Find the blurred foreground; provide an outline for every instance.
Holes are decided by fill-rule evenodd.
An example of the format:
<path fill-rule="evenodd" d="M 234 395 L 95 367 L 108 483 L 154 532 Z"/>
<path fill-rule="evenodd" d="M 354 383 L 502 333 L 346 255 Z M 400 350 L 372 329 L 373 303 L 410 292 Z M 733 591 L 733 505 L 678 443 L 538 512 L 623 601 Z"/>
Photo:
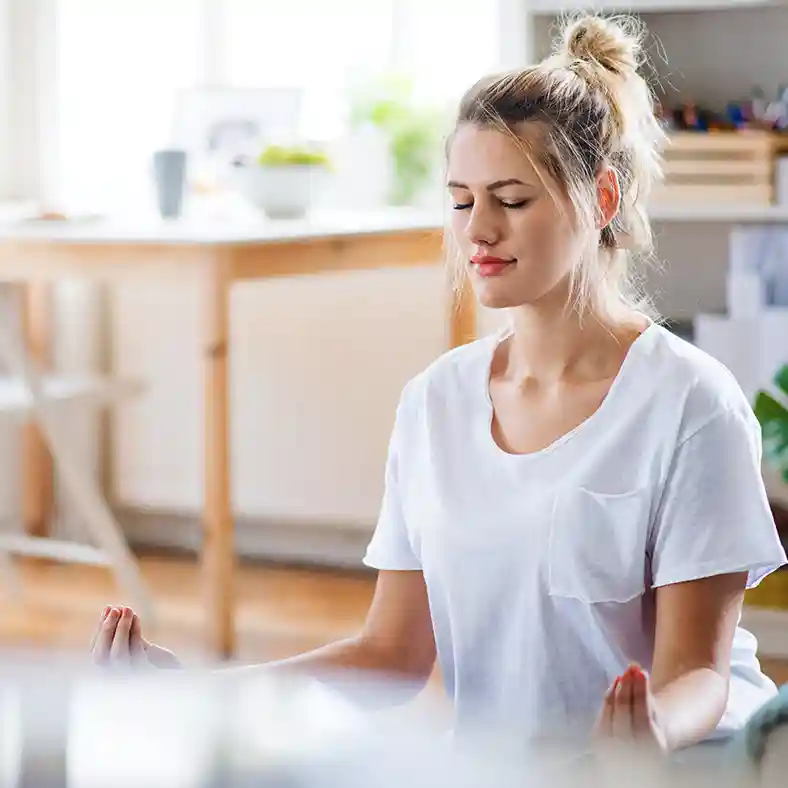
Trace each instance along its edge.
<path fill-rule="evenodd" d="M 583 749 L 548 747 L 527 749 L 512 732 L 488 731 L 457 741 L 448 737 L 446 717 L 427 706 L 401 706 L 393 712 L 373 709 L 399 699 L 406 688 L 389 681 L 333 676 L 330 683 L 291 677 L 270 680 L 239 672 L 233 676 L 187 672 L 112 673 L 63 660 L 32 660 L 23 654 L 0 663 L 0 786 L 91 788 L 103 787 L 198 788 L 240 786 L 384 788 L 441 788 L 559 786 L 694 785 L 742 785 L 750 782 L 743 774 L 708 768 L 703 771 L 660 767 L 635 752 L 595 763 Z"/>
<path fill-rule="evenodd" d="M 788 738 L 783 744 L 785 765 L 777 766 L 778 780 L 730 769 L 723 763 L 662 773 L 636 753 L 614 768 L 596 769 L 583 748 L 543 744 L 527 749 L 515 730 L 483 729 L 457 743 L 447 736 L 451 721 L 438 673 L 420 697 L 391 709 L 373 709 L 409 697 L 408 688 L 389 681 L 342 676 L 342 695 L 325 682 L 280 680 L 274 684 L 239 672 L 237 681 L 220 681 L 203 669 L 215 659 L 204 651 L 199 566 L 192 560 L 146 556 L 141 565 L 155 597 L 160 621 L 145 634 L 178 652 L 190 671 L 123 675 L 93 669 L 88 660 L 89 642 L 104 604 L 122 604 L 106 570 L 29 561 L 18 562 L 21 587 L 16 598 L 4 586 L 0 600 L 0 688 L 0 787 L 119 788 L 195 788 L 244 785 L 344 788 L 515 786 L 672 786 L 728 785 L 783 786 L 788 772 Z M 360 627 L 373 592 L 374 576 L 244 564 L 237 569 L 239 659 L 248 662 L 279 658 L 349 635 Z M 784 665 L 773 664 L 776 680 L 786 680 Z"/>

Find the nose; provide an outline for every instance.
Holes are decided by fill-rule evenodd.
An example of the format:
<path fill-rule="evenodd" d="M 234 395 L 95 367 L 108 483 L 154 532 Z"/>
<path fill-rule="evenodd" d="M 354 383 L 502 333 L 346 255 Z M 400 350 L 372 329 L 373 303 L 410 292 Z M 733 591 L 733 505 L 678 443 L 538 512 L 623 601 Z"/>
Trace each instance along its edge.
<path fill-rule="evenodd" d="M 494 217 L 491 212 L 477 201 L 472 210 L 467 224 L 465 230 L 466 235 L 470 242 L 478 246 L 493 246 L 499 239 L 500 232 Z"/>

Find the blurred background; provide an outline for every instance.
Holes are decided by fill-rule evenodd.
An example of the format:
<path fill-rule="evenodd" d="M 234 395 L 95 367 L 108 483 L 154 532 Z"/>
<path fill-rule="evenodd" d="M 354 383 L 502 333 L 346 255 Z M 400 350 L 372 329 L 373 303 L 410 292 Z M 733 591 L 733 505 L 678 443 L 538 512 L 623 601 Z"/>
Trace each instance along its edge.
<path fill-rule="evenodd" d="M 0 6 L 0 275 L 28 357 L 61 381 L 139 380 L 142 391 L 97 412 L 94 401 L 67 388 L 68 407 L 54 412 L 66 459 L 94 482 L 128 546 L 156 610 L 155 637 L 195 660 L 228 657 L 248 661 L 284 656 L 356 631 L 370 601 L 374 578 L 360 563 L 378 513 L 388 439 L 401 386 L 460 337 L 450 313 L 438 241 L 444 213 L 442 142 L 458 98 L 475 79 L 492 70 L 523 66 L 548 53 L 558 15 L 573 8 L 558 0 L 1 0 Z M 764 471 L 777 518 L 785 535 L 788 494 L 788 373 L 778 374 L 788 359 L 788 143 L 788 7 L 760 0 L 639 0 L 628 3 L 649 25 L 650 77 L 671 131 L 664 184 L 652 202 L 658 264 L 647 275 L 648 288 L 672 328 L 720 358 L 739 379 L 768 431 Z M 0 399 L 0 532 L 0 646 L 85 652 L 103 605 L 133 602 L 96 555 L 67 547 L 102 542 L 84 529 L 88 503 L 36 429 L 22 423 L 29 406 L 13 387 L 26 367 L 5 351 L 8 395 Z M 219 541 L 237 560 L 206 559 L 203 531 L 207 481 L 203 464 L 207 400 L 220 395 L 223 372 L 207 362 L 220 388 L 205 386 L 203 280 L 193 275 L 211 251 L 243 247 L 248 271 L 278 255 L 276 276 L 258 273 L 232 286 L 228 302 L 230 487 L 235 541 Z M 788 575 L 779 572 L 750 595 L 745 620 L 760 639 L 764 663 L 777 680 L 788 680 Z M 409 249 L 407 265 L 370 244 L 370 235 Z M 479 335 L 497 326 L 500 316 L 480 313 L 471 327 Z M 209 620 L 231 620 L 234 637 L 212 634 Z M 619 10 L 604 0 L 595 9 Z"/>

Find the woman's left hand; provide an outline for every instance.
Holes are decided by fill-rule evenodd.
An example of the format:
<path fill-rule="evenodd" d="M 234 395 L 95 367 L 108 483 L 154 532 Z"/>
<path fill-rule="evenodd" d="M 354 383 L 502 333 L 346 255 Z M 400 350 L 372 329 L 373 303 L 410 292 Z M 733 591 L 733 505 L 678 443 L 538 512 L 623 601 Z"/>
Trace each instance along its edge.
<path fill-rule="evenodd" d="M 660 723 L 648 677 L 638 665 L 630 665 L 624 673 L 617 678 L 605 696 L 602 710 L 596 725 L 595 731 L 597 738 L 603 743 L 630 743 L 661 754 L 666 752 L 668 748 L 664 730 Z"/>

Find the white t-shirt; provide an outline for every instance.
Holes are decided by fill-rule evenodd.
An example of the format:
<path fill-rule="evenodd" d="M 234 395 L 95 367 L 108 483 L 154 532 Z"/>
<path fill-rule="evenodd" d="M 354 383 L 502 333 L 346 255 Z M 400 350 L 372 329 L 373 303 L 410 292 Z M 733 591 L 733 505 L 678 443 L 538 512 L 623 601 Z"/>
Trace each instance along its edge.
<path fill-rule="evenodd" d="M 491 431 L 493 408 L 489 393 L 490 364 L 501 333 L 449 351 L 406 385 L 399 403 L 387 461 L 385 491 L 379 521 L 364 560 L 368 566 L 385 570 L 422 570 L 426 582 L 440 665 L 455 711 L 455 733 L 491 723 L 522 735 L 528 741 L 587 734 L 598 714 L 605 691 L 631 661 L 652 669 L 655 587 L 725 573 L 749 570 L 750 588 L 785 562 L 761 477 L 761 433 L 750 406 L 731 374 L 720 363 L 659 325 L 651 324 L 633 344 L 605 400 L 593 416 L 543 450 L 525 455 L 510 455 L 497 446 Z M 739 627 L 735 635 L 729 705 L 717 732 L 720 736 L 741 727 L 750 714 L 776 691 L 759 669 L 754 636 Z"/>

